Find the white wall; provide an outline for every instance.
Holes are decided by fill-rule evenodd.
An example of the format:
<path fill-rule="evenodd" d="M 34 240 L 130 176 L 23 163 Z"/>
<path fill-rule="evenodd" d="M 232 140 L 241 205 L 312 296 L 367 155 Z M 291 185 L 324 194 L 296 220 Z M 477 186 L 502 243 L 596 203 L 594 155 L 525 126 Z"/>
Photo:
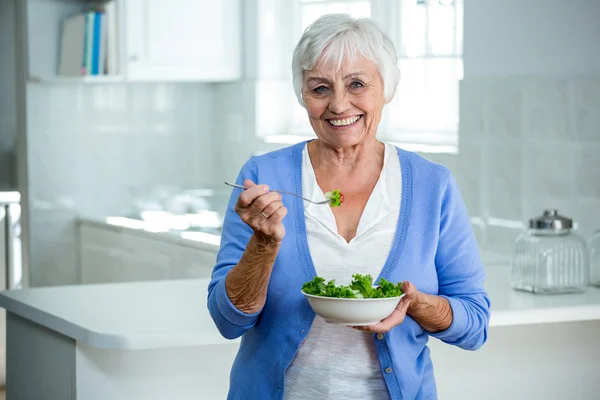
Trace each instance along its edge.
<path fill-rule="evenodd" d="M 600 72 L 600 0 L 464 0 L 464 72 L 466 78 L 494 75 L 516 75 L 561 76 L 575 74 L 591 74 Z"/>
<path fill-rule="evenodd" d="M 485 222 L 476 231 L 482 247 L 509 252 L 511 241 L 519 230 L 489 224 L 490 219 L 521 223 L 543 207 L 554 205 L 587 224 L 586 230 L 599 225 L 600 191 L 594 171 L 600 170 L 594 154 L 600 154 L 600 119 L 595 111 L 600 91 L 593 73 L 600 74 L 600 53 L 598 49 L 600 0 L 501 0 L 465 0 L 465 79 L 461 85 L 460 155 L 425 155 L 450 167 L 457 176 L 472 216 Z M 131 206 L 131 194 L 137 186 L 222 184 L 223 179 L 234 180 L 241 165 L 256 151 L 267 148 L 256 138 L 257 128 L 255 97 L 260 88 L 256 31 L 260 22 L 259 1 L 243 2 L 244 56 L 244 79 L 237 83 L 210 85 L 58 85 L 28 84 L 28 112 L 30 141 L 32 285 L 74 282 L 75 277 L 74 232 L 72 221 L 77 214 L 127 213 Z M 529 182 L 541 177 L 541 184 L 533 187 Z M 556 195 L 546 203 L 548 191 Z M 544 167 L 533 167 L 539 160 Z"/>
<path fill-rule="evenodd" d="M 79 215 L 92 216 L 127 215 L 134 211 L 134 203 L 147 191 L 158 188 L 193 189 L 203 186 L 212 179 L 215 169 L 213 116 L 214 112 L 214 95 L 212 86 L 201 84 L 49 84 L 28 83 L 27 91 L 29 183 L 30 187 L 30 226 L 31 246 L 30 281 L 32 286 L 66 284 L 75 283 L 77 278 L 76 237 L 74 220 Z"/>
<path fill-rule="evenodd" d="M 542 0 L 520 1 L 465 0 L 464 39 L 464 78 L 460 86 L 459 155 L 424 155 L 447 166 L 456 174 L 470 214 L 478 222 L 474 228 L 483 249 L 504 253 L 510 252 L 513 241 L 520 231 L 519 226 L 551 206 L 579 222 L 579 233 L 588 235 L 600 225 L 600 120 L 600 0 Z"/>

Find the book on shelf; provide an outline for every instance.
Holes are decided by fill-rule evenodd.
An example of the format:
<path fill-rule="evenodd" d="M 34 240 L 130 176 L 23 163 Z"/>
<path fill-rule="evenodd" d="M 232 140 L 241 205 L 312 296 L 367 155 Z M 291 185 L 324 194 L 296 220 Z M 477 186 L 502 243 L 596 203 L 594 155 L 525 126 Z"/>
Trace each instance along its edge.
<path fill-rule="evenodd" d="M 88 76 L 115 75 L 119 74 L 118 25 L 116 4 L 113 0 L 100 9 L 93 9 L 67 18 L 62 23 L 59 70 L 59 76 Z"/>

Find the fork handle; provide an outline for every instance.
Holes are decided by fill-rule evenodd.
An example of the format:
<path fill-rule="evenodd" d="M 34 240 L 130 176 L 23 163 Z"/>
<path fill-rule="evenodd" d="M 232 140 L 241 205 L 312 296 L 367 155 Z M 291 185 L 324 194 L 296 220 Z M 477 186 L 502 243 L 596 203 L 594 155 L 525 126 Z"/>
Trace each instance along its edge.
<path fill-rule="evenodd" d="M 321 204 L 320 203 L 312 201 L 312 200 L 302 197 L 304 196 L 299 195 L 296 193 L 283 191 L 279 190 L 275 190 L 271 189 L 270 191 L 275 192 L 282 194 L 286 194 L 295 196 L 300 198 L 306 201 L 317 204 Z M 242 189 L 247 190 L 248 188 L 244 186 L 230 183 L 228 182 L 224 182 L 225 184 L 233 187 Z"/>

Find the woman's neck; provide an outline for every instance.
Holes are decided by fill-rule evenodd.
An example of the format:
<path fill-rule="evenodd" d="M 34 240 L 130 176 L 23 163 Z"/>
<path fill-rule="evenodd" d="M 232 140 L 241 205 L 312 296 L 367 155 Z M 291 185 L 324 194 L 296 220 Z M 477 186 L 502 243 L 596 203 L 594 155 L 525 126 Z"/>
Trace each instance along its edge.
<path fill-rule="evenodd" d="M 329 146 L 318 140 L 311 141 L 308 145 L 308 150 L 314 171 L 328 171 L 328 175 L 354 175 L 357 173 L 364 174 L 379 173 L 383 166 L 385 147 L 383 143 L 373 139 L 352 147 L 337 149 Z"/>

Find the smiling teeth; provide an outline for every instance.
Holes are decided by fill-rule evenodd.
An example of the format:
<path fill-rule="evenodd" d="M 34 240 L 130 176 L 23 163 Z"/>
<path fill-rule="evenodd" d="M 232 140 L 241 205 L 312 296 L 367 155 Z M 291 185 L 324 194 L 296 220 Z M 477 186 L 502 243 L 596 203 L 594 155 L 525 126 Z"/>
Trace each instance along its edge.
<path fill-rule="evenodd" d="M 350 125 L 354 123 L 360 119 L 360 115 L 354 117 L 338 120 L 329 120 L 329 123 L 334 126 L 345 126 Z"/>

